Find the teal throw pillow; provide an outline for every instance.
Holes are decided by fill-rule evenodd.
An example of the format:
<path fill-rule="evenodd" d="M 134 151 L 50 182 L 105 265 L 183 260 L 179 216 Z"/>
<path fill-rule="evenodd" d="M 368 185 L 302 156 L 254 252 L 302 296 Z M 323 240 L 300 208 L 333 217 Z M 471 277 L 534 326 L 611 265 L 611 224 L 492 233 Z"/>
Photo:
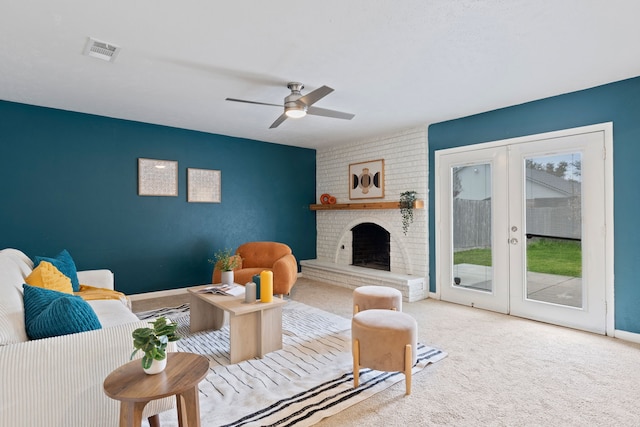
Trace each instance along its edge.
<path fill-rule="evenodd" d="M 31 339 L 39 339 L 99 329 L 102 327 L 96 314 L 90 305 L 80 297 L 56 291 L 23 284 L 24 295 L 25 323 L 27 336 Z"/>
<path fill-rule="evenodd" d="M 38 266 L 41 261 L 46 261 L 52 264 L 63 274 L 71 280 L 72 287 L 74 292 L 78 292 L 80 287 L 80 286 L 77 274 L 77 269 L 74 261 L 69 252 L 65 248 L 54 258 L 42 257 L 36 256 L 34 260 L 34 269 Z"/>

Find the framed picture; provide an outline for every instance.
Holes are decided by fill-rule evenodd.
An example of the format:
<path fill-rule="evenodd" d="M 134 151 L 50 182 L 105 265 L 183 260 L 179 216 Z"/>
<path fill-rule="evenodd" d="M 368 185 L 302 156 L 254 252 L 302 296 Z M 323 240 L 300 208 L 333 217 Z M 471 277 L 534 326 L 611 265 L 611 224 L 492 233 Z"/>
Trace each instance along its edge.
<path fill-rule="evenodd" d="M 144 158 L 138 158 L 138 195 L 143 196 L 178 196 L 178 161 L 148 159 Z"/>
<path fill-rule="evenodd" d="M 210 170 L 191 168 L 187 168 L 188 193 L 187 202 L 214 203 L 221 203 L 221 170 Z"/>
<path fill-rule="evenodd" d="M 349 198 L 352 199 L 384 198 L 384 159 L 357 163 L 349 164 Z"/>

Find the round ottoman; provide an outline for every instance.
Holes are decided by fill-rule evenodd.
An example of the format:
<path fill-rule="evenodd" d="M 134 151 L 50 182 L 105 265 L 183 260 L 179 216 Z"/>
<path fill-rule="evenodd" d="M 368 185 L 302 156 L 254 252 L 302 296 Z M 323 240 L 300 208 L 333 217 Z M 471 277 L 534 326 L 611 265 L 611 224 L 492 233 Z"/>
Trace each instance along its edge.
<path fill-rule="evenodd" d="M 407 395 L 411 394 L 411 371 L 417 360 L 417 322 L 413 317 L 405 313 L 384 309 L 370 309 L 356 314 L 352 319 L 352 340 L 354 389 L 359 386 L 359 371 L 361 367 L 369 368 L 382 371 L 400 371 L 404 373 L 405 377 Z"/>
<path fill-rule="evenodd" d="M 402 293 L 398 290 L 394 288 L 382 286 L 363 286 L 356 288 L 353 292 L 353 304 L 354 314 L 355 314 L 361 311 L 372 309 L 389 309 L 398 311 L 402 311 Z"/>

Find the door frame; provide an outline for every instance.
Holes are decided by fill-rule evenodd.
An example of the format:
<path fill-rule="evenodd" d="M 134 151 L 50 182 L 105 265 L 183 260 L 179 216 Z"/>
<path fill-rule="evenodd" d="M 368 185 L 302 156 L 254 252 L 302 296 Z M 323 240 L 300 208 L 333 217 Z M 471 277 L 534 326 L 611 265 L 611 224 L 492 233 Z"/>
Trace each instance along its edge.
<path fill-rule="evenodd" d="M 519 137 L 462 146 L 434 151 L 435 167 L 434 173 L 435 205 L 435 270 L 436 292 L 431 294 L 437 299 L 441 299 L 441 288 L 443 284 L 442 271 L 439 267 L 443 261 L 439 249 L 443 238 L 447 238 L 442 231 L 441 227 L 442 219 L 442 207 L 446 199 L 440 190 L 440 156 L 472 150 L 500 147 L 506 145 L 517 144 L 592 132 L 603 132 L 604 140 L 604 150 L 603 154 L 605 180 L 604 184 L 605 210 L 605 256 L 604 264 L 605 268 L 605 278 L 606 328 L 606 335 L 614 336 L 615 327 L 614 280 L 614 223 L 613 192 L 614 188 L 613 175 L 613 122 L 606 122 L 597 124 Z"/>

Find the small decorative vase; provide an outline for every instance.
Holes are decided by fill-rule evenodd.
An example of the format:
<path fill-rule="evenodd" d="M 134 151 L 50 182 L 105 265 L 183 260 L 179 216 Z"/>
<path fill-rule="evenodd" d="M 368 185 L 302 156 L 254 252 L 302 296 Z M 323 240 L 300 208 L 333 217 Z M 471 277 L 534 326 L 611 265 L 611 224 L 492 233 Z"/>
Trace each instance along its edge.
<path fill-rule="evenodd" d="M 232 271 L 222 271 L 221 274 L 221 280 L 222 284 L 229 285 L 233 285 L 234 281 L 234 272 Z"/>
<path fill-rule="evenodd" d="M 167 358 L 160 360 L 153 360 L 150 367 L 147 369 L 148 368 L 143 368 L 144 372 L 149 375 L 152 375 L 157 374 L 163 371 L 166 367 L 167 362 Z"/>

